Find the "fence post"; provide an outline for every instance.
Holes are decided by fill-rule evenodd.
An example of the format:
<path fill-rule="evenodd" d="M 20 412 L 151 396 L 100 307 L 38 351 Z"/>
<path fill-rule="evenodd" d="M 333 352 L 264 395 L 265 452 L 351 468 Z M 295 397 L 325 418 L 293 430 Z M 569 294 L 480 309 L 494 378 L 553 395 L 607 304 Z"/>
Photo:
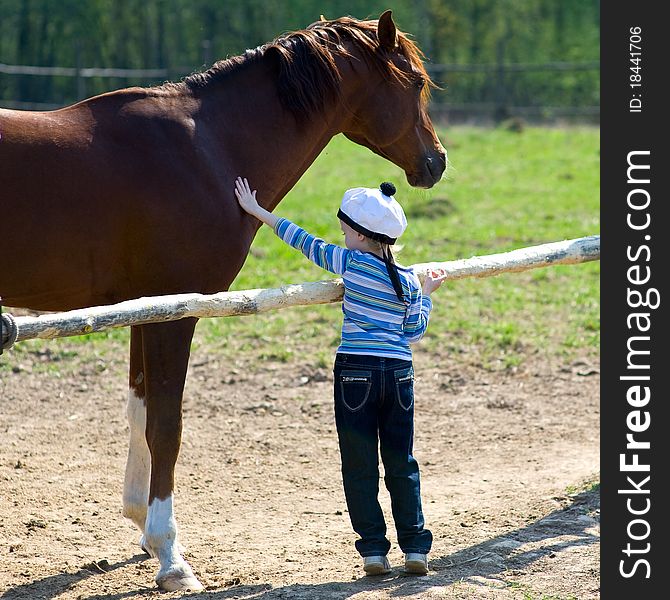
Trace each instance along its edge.
<path fill-rule="evenodd" d="M 202 41 L 203 60 L 204 68 L 207 69 L 211 66 L 212 62 L 212 45 L 210 40 L 206 39 Z"/>
<path fill-rule="evenodd" d="M 82 75 L 81 46 L 80 42 L 76 40 L 75 45 L 75 56 L 76 78 L 77 101 L 83 100 L 86 96 L 86 87 L 84 78 Z"/>
<path fill-rule="evenodd" d="M 47 339 L 92 333 L 112 328 L 171 321 L 189 317 L 201 318 L 250 315 L 295 306 L 342 302 L 343 290 L 342 279 L 286 285 L 279 288 L 246 290 L 205 295 L 194 293 L 147 297 L 124 301 L 113 305 L 92 307 L 60 313 L 51 313 L 33 317 L 12 317 L 8 312 L 4 317 L 8 334 L 6 349 L 16 342 L 34 338 Z M 421 280 L 430 270 L 443 269 L 449 280 L 471 277 L 485 277 L 562 264 L 576 264 L 600 259 L 600 236 L 596 235 L 523 248 L 506 252 L 450 261 L 415 264 L 412 267 Z"/>
<path fill-rule="evenodd" d="M 505 79 L 506 70 L 505 65 L 505 50 L 506 40 L 504 36 L 501 36 L 496 45 L 496 61 L 495 98 L 494 121 L 497 124 L 508 118 L 507 97 Z"/>

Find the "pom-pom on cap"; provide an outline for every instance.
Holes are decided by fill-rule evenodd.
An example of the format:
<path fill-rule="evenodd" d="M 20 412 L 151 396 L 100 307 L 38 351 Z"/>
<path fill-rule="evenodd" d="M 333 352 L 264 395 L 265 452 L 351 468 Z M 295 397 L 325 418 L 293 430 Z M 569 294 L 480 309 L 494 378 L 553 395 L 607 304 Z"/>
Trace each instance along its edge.
<path fill-rule="evenodd" d="M 393 184 L 384 181 L 378 189 L 370 188 L 353 188 L 346 191 L 343 197 L 338 217 L 355 230 L 373 239 L 389 244 L 394 244 L 397 238 L 405 231 L 407 224 L 406 218 L 402 207 L 391 195 L 396 192 Z"/>
<path fill-rule="evenodd" d="M 389 182 L 384 182 L 380 184 L 380 190 L 384 196 L 392 197 L 396 192 L 396 190 L 395 185 Z"/>

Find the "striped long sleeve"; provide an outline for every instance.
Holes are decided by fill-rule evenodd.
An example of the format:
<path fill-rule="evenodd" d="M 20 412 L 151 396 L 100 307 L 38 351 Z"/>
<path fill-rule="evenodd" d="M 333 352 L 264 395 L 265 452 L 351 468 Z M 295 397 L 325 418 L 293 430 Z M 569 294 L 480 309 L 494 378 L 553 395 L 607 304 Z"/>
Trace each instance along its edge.
<path fill-rule="evenodd" d="M 416 288 L 411 295 L 410 306 L 404 328 L 404 334 L 409 343 L 415 343 L 419 341 L 426 332 L 429 321 L 429 315 L 432 308 L 432 301 L 430 296 L 423 295 L 420 288 Z"/>
<path fill-rule="evenodd" d="M 373 253 L 347 249 L 326 242 L 310 234 L 286 219 L 280 219 L 275 226 L 275 233 L 288 244 L 299 250 L 310 260 L 320 267 L 342 276 L 345 288 L 342 306 L 344 317 L 342 328 L 342 339 L 337 351 L 343 353 L 380 356 L 411 360 L 412 354 L 409 344 L 419 341 L 426 331 L 432 304 L 430 296 L 423 296 L 419 279 L 412 269 L 398 265 L 398 272 L 407 303 L 398 301 L 384 261 Z"/>
<path fill-rule="evenodd" d="M 310 234 L 287 219 L 280 218 L 274 229 L 276 234 L 284 241 L 293 247 L 299 250 L 311 261 L 320 267 L 341 276 L 345 272 L 349 250 L 340 246 L 326 243 L 325 241 Z"/>

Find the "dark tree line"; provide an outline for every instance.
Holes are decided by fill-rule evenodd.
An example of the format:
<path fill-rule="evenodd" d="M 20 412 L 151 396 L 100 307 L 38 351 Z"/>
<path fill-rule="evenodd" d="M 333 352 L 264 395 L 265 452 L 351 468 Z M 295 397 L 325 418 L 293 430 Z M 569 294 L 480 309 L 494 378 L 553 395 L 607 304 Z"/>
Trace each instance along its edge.
<path fill-rule="evenodd" d="M 434 70 L 435 77 L 445 89 L 435 99 L 457 104 L 503 102 L 524 106 L 597 106 L 599 102 L 599 4 L 598 0 L 251 0 L 0 0 L 0 64 L 79 67 L 164 68 L 173 80 L 222 58 L 237 54 L 268 41 L 285 32 L 307 26 L 323 14 L 327 19 L 347 15 L 359 18 L 377 18 L 386 8 L 393 8 L 397 26 L 412 34 L 433 64 L 453 67 Z M 157 81 L 99 78 L 87 79 L 85 90 L 77 87 L 72 78 L 0 74 L 0 106 L 3 99 L 57 104 L 75 101 L 83 90 L 88 95 L 128 85 L 148 85 Z M 518 63 L 537 65 L 551 64 L 555 70 L 509 70 L 504 66 Z M 455 69 L 452 65 L 480 65 L 477 71 Z M 581 63 L 582 68 L 566 69 L 554 63 Z"/>

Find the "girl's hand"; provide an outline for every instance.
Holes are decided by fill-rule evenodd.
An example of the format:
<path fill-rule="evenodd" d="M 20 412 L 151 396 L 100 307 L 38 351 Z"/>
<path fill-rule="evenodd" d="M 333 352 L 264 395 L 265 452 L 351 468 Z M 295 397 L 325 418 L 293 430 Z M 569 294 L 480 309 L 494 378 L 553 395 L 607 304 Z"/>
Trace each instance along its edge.
<path fill-rule="evenodd" d="M 246 178 L 237 177 L 235 184 L 235 194 L 240 205 L 243 210 L 250 214 L 269 226 L 274 228 L 277 223 L 279 218 L 259 205 L 256 198 L 256 189 L 252 192 Z"/>
<path fill-rule="evenodd" d="M 254 215 L 258 212 L 259 206 L 256 197 L 256 189 L 252 192 L 246 178 L 237 177 L 235 184 L 235 194 L 242 209 L 251 214 Z"/>
<path fill-rule="evenodd" d="M 440 287 L 447 277 L 446 273 L 442 270 L 432 270 L 427 273 L 423 284 L 422 291 L 424 295 L 429 295 Z"/>

